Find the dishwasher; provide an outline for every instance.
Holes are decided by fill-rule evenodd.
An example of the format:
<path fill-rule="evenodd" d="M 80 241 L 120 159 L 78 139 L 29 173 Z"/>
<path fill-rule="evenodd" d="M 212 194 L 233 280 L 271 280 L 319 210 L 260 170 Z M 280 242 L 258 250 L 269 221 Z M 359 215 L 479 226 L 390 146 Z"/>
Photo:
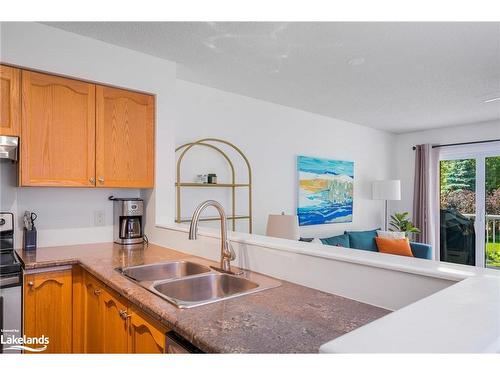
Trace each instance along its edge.
<path fill-rule="evenodd" d="M 165 351 L 169 354 L 192 354 L 196 353 L 200 354 L 203 353 L 202 351 L 182 337 L 173 331 L 169 331 L 166 336 L 166 344 L 167 350 Z"/>

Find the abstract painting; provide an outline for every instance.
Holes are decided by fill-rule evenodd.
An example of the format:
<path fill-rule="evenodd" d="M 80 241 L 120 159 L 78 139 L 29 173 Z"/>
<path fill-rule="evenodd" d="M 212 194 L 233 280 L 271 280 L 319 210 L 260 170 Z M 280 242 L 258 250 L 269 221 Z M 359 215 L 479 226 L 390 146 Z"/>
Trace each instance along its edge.
<path fill-rule="evenodd" d="M 304 156 L 298 156 L 297 163 L 299 184 L 297 212 L 300 226 L 334 223 L 352 222 L 353 204 L 354 162 L 324 159 Z"/>

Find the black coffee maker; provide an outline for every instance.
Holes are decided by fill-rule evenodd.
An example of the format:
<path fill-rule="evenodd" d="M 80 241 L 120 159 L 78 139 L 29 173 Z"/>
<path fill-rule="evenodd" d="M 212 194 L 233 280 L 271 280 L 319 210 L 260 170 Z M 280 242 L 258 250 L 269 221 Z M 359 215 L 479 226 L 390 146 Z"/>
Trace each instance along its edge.
<path fill-rule="evenodd" d="M 144 216 L 143 200 L 139 198 L 118 198 L 110 197 L 109 199 L 113 201 L 114 209 L 114 242 L 120 244 L 126 245 L 143 243 L 144 241 L 143 214 Z"/>

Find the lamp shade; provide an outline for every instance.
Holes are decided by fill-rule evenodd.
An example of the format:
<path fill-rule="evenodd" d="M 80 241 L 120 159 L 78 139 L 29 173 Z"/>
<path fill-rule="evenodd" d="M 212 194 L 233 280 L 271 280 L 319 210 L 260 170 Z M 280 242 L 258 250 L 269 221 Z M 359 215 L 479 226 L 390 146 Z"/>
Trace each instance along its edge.
<path fill-rule="evenodd" d="M 274 214 L 270 214 L 268 217 L 266 235 L 272 237 L 284 238 L 286 239 L 297 240 L 300 238 L 298 218 L 297 215 L 283 215 L 285 214 L 278 215 Z"/>
<path fill-rule="evenodd" d="M 400 180 L 387 180 L 383 181 L 374 181 L 372 185 L 372 198 L 375 200 L 401 200 L 401 185 Z"/>

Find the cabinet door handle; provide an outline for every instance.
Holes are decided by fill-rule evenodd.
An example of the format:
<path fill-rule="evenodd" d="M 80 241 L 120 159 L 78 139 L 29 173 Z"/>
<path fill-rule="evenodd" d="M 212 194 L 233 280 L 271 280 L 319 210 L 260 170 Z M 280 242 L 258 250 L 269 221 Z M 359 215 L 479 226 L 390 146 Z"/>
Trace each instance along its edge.
<path fill-rule="evenodd" d="M 103 184 L 105 180 L 104 179 L 103 177 L 99 177 L 98 180 L 100 184 Z"/>
<path fill-rule="evenodd" d="M 101 294 L 101 290 L 99 289 L 95 289 L 93 293 L 95 294 L 93 295 L 99 296 Z"/>
<path fill-rule="evenodd" d="M 128 311 L 124 310 L 120 310 L 119 313 L 120 317 L 124 320 L 125 320 L 129 319 L 131 315 L 126 312 Z"/>
<path fill-rule="evenodd" d="M 28 283 L 28 284 L 30 291 L 33 291 L 34 283 L 35 282 L 31 281 L 29 282 Z"/>
<path fill-rule="evenodd" d="M 95 178 L 93 177 L 92 176 L 89 180 L 89 181 L 93 186 L 95 183 Z"/>

